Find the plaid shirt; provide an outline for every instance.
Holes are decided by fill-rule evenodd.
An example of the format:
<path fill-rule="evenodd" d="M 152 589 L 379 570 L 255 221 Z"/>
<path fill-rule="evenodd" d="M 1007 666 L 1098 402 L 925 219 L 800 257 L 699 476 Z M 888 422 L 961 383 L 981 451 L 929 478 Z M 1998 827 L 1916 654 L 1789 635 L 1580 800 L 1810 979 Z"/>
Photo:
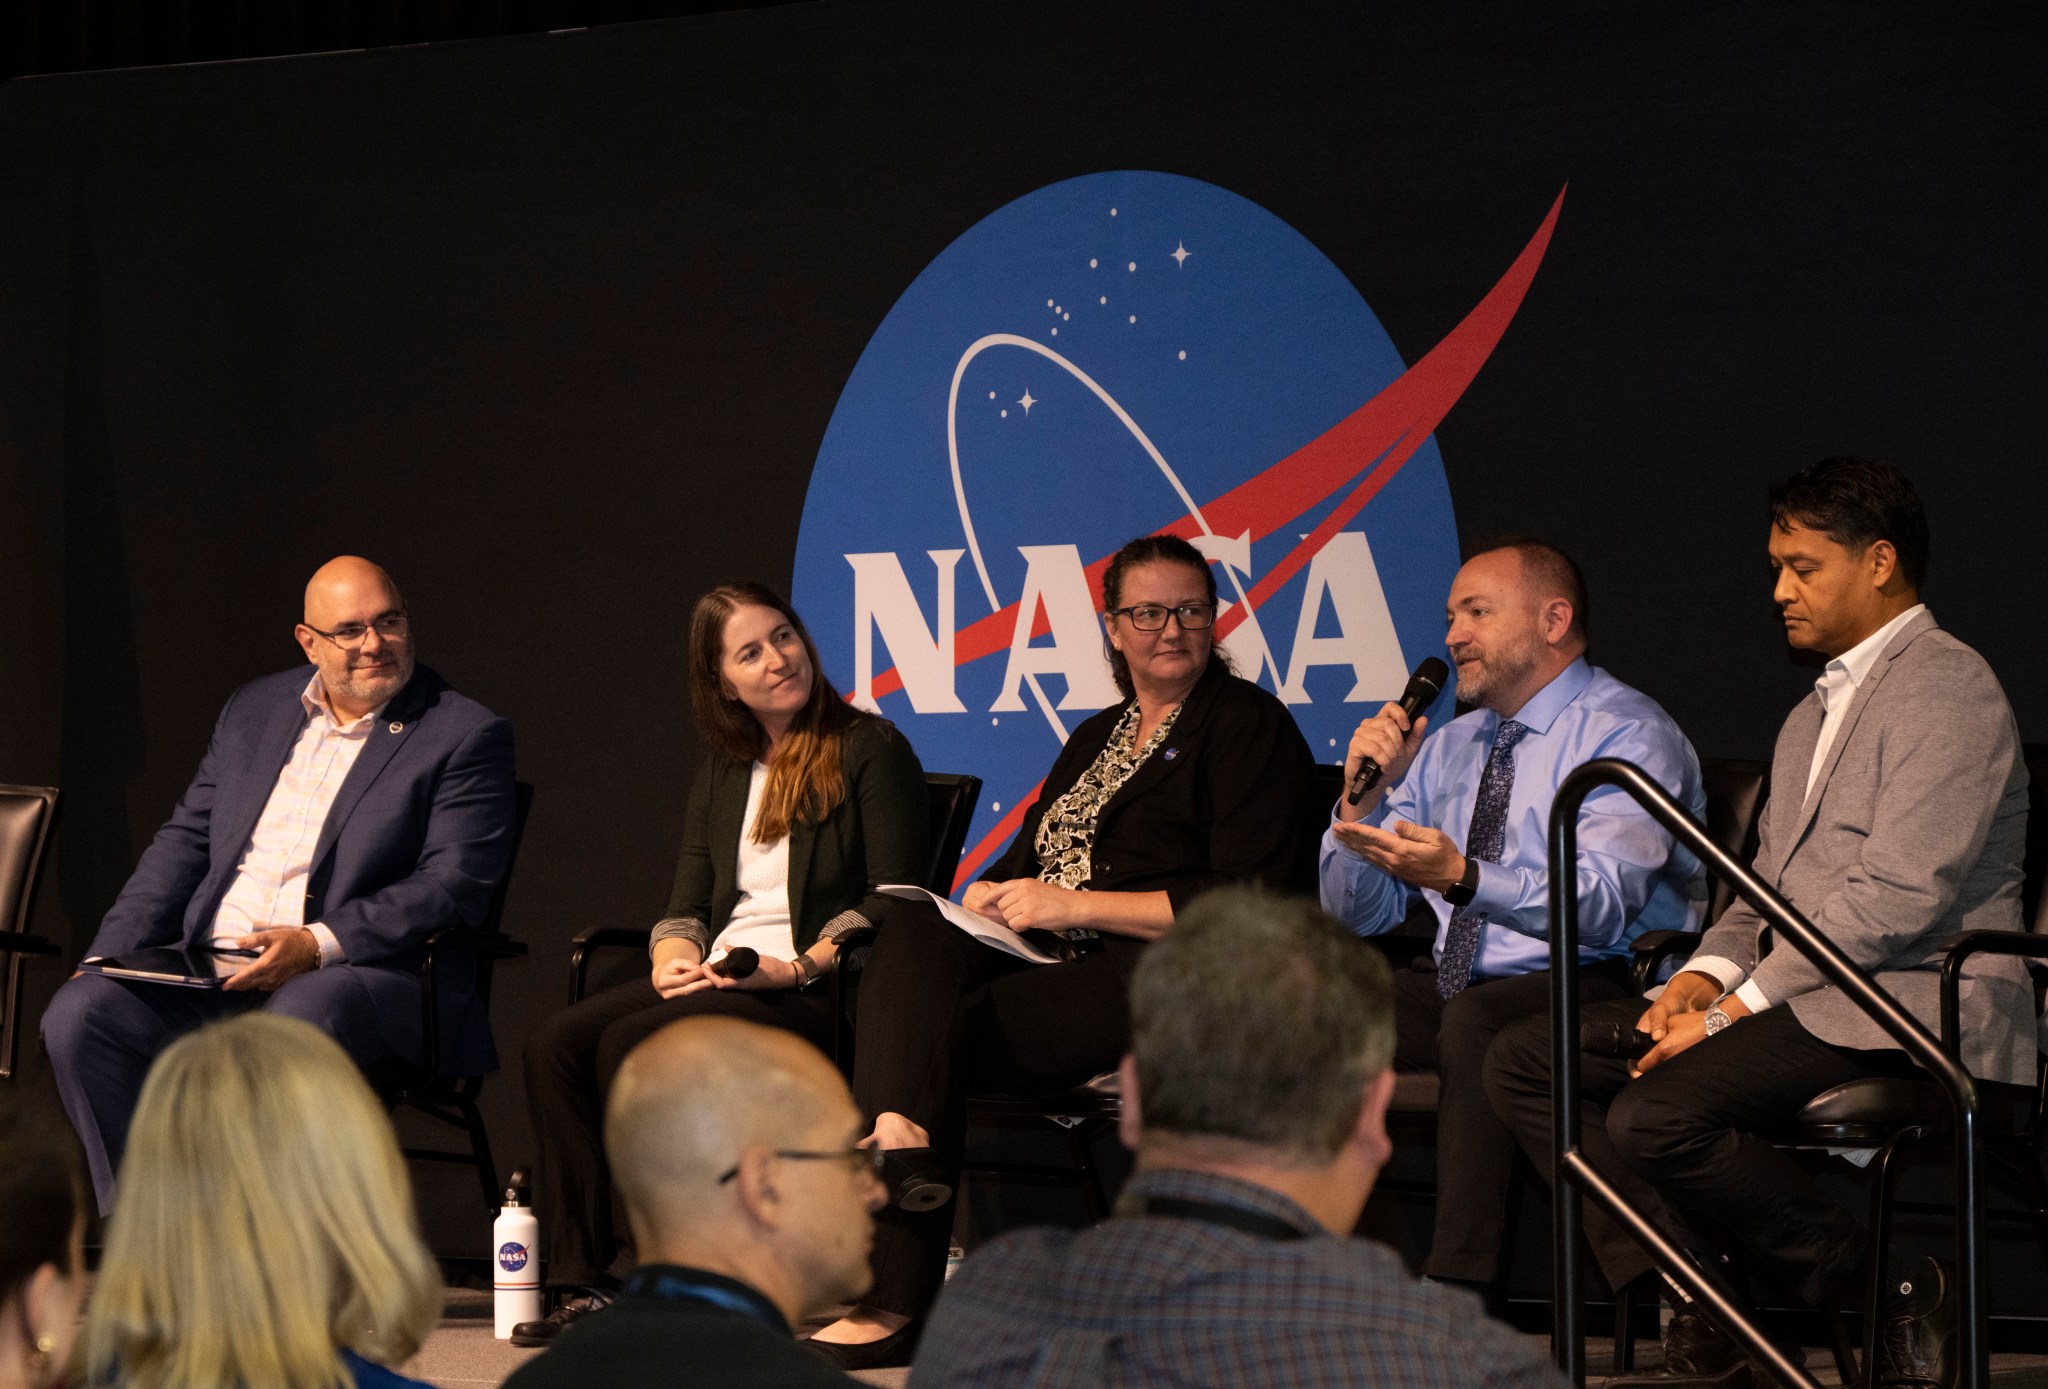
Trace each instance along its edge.
<path fill-rule="evenodd" d="M 968 1258 L 945 1288 L 920 1346 L 910 1381 L 914 1389 L 1030 1387 L 1036 1389 L 1135 1389 L 1139 1386 L 1289 1387 L 1372 1385 L 1393 1389 L 1481 1389 L 1488 1386 L 1563 1387 L 1540 1342 L 1485 1317 L 1473 1295 L 1415 1280 L 1392 1251 L 1374 1242 L 1330 1235 L 1296 1203 L 1269 1188 L 1209 1174 L 1167 1170 L 1132 1177 L 1124 1197 L 1165 1197 L 1223 1203 L 1272 1216 L 1306 1233 L 1300 1240 L 1276 1239 L 1189 1217 L 1120 1216 L 1084 1230 L 1032 1228 L 1002 1235 Z"/>

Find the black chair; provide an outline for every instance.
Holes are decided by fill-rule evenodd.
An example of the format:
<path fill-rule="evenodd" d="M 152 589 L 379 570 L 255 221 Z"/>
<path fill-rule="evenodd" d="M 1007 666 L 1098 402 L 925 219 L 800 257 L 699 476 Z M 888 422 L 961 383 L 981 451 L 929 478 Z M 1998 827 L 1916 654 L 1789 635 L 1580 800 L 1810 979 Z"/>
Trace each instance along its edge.
<path fill-rule="evenodd" d="M 1051 1124 L 1063 1140 L 1065 1165 L 990 1159 L 967 1162 L 962 1173 L 995 1176 L 1078 1190 L 1091 1222 L 1108 1216 L 1109 1196 L 1093 1157 L 1093 1145 L 1115 1128 L 1122 1113 L 1117 1074 L 1109 1071 L 1056 1095 L 1032 1097 L 997 1094 L 970 1096 L 966 1106 L 969 1124 Z M 1342 765 L 1314 763 L 1304 789 L 1302 841 L 1288 881 L 1292 890 L 1313 897 L 1317 892 L 1321 840 L 1337 800 L 1346 791 Z M 1374 944 L 1403 959 L 1429 947 L 1429 940 L 1405 931 L 1374 940 Z M 1422 1103 L 1422 1093 L 1411 1083 L 1407 1092 L 1397 1088 L 1410 1077 L 1398 1079 L 1394 1105 Z M 1427 1079 L 1427 1112 L 1434 1116 L 1435 1076 Z"/>
<path fill-rule="evenodd" d="M 28 926 L 43 855 L 56 814 L 60 791 L 51 787 L 0 785 L 0 962 L 4 962 L 5 978 L 0 987 L 0 1079 L 12 1078 L 16 1050 L 24 956 L 57 957 L 61 951 L 55 942 L 28 933 Z"/>
<path fill-rule="evenodd" d="M 1714 843 L 1746 865 L 1753 862 L 1758 848 L 1763 811 L 1768 799 L 1771 765 L 1767 760 L 1748 759 L 1702 758 L 1700 764 L 1706 801 L 1706 828 Z M 1673 931 L 1647 932 L 1633 943 L 1633 968 L 1637 989 L 1648 989 L 1667 962 L 1691 953 L 1699 939 L 1698 933 Z M 1710 874 L 1708 907 L 1703 925 L 1712 925 L 1736 899 L 1732 886 Z"/>
<path fill-rule="evenodd" d="M 408 1159 L 466 1164 L 475 1170 L 487 1209 L 496 1210 L 502 1193 L 478 1099 L 487 1074 L 463 1075 L 446 1073 L 441 1059 L 440 986 L 453 972 L 471 971 L 473 992 L 488 1016 L 494 965 L 498 960 L 524 957 L 527 946 L 502 934 L 502 915 L 535 790 L 531 783 L 517 782 L 512 846 L 505 871 L 477 928 L 446 927 L 430 935 L 424 944 L 421 977 L 423 1056 L 419 1064 L 393 1058 L 366 1067 L 366 1076 L 389 1110 L 406 1105 L 466 1135 L 467 1151 L 404 1147 Z"/>
<path fill-rule="evenodd" d="M 1866 1294 L 1860 1347 L 1851 1343 L 1845 1318 L 1835 1319 L 1833 1352 L 1844 1384 L 1862 1383 L 1873 1360 L 1886 1277 L 1892 1215 L 1896 1213 L 1955 1215 L 1953 1206 L 1897 1199 L 1897 1156 L 1910 1149 L 1949 1142 L 1953 1134 L 1951 1103 L 1938 1083 L 1923 1078 L 1874 1078 L 1835 1087 L 1815 1097 L 1773 1142 L 1792 1150 L 1867 1148 L 1877 1151 L 1868 1168 L 1870 1187 L 1871 1282 Z M 1959 1056 L 1960 1034 L 1958 995 L 1962 967 L 1974 954 L 1999 953 L 2028 958 L 2035 981 L 2037 1019 L 2048 987 L 2048 901 L 2044 901 L 2044 883 L 2048 883 L 2048 745 L 2029 744 L 2023 752 L 2030 776 L 2028 832 L 2023 865 L 2022 911 L 2027 934 L 1998 931 L 1969 932 L 1946 940 L 1940 1042 L 1950 1056 Z M 2043 1133 L 2048 1131 L 2048 1051 L 2038 1056 L 2033 1087 L 1975 1080 L 1988 1174 L 2002 1176 L 2023 1196 L 2024 1209 L 1994 1215 L 2031 1222 L 2048 1249 L 2048 1180 L 2038 1158 Z M 1690 954 L 1698 938 L 1675 941 L 1645 937 L 1636 943 L 1638 980 L 1648 978 L 1665 960 Z"/>
<path fill-rule="evenodd" d="M 925 776 L 930 814 L 932 853 L 921 885 L 940 896 L 950 896 L 983 781 L 972 775 L 928 772 Z M 606 949 L 627 949 L 646 954 L 651 928 L 593 927 L 573 937 L 569 973 L 569 1002 L 573 1005 L 585 998 L 592 961 Z M 833 972 L 836 1020 L 833 1058 L 844 1072 L 851 1067 L 851 1015 L 857 988 L 853 981 L 866 952 L 857 938 L 842 943 L 848 953 L 844 967 Z"/>

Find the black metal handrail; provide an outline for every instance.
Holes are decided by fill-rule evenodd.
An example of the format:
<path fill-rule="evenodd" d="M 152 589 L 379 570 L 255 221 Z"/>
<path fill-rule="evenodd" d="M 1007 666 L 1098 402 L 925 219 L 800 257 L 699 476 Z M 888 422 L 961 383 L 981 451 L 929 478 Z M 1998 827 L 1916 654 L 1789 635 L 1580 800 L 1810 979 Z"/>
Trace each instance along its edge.
<path fill-rule="evenodd" d="M 1583 1309 L 1579 1283 L 1580 1210 L 1563 1183 L 1585 1190 L 1655 1256 L 1660 1268 L 1781 1379 L 1805 1386 L 1816 1382 L 1762 1333 L 1725 1287 L 1676 1246 L 1594 1169 L 1581 1150 L 1578 963 L 1577 827 L 1581 804 L 1594 790 L 1611 785 L 1629 795 L 1710 870 L 1723 876 L 1772 927 L 1888 1033 L 1947 1092 L 1954 1114 L 1962 1384 L 1969 1389 L 1986 1389 L 1988 1378 L 1984 1293 L 1983 1151 L 1975 1087 L 1966 1070 L 1914 1018 L 1786 900 L 1720 847 L 1664 788 L 1640 768 L 1619 759 L 1598 759 L 1579 766 L 1564 780 L 1553 803 L 1549 828 L 1549 889 L 1553 1043 L 1554 1168 L 1560 1183 L 1554 1199 L 1554 1357 L 1572 1385 L 1584 1384 Z"/>

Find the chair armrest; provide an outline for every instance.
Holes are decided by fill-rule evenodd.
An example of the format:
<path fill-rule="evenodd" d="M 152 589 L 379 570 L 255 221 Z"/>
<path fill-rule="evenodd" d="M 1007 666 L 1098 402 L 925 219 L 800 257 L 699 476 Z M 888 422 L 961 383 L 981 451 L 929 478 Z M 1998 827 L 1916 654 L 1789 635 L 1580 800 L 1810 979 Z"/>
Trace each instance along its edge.
<path fill-rule="evenodd" d="M 1688 957 L 1696 950 L 1701 940 L 1701 935 L 1695 932 L 1672 930 L 1657 930 L 1644 933 L 1632 941 L 1633 967 L 1636 988 L 1640 991 L 1648 990 L 1656 981 L 1656 977 L 1667 961 Z"/>
<path fill-rule="evenodd" d="M 423 948 L 428 959 L 446 951 L 461 951 L 489 956 L 495 959 L 523 958 L 529 951 L 526 944 L 499 933 L 474 931 L 464 928 L 447 928 L 430 935 Z"/>
<path fill-rule="evenodd" d="M 36 936 L 12 932 L 0 932 L 0 952 L 9 952 L 27 955 L 55 957 L 61 955 L 61 949 L 55 942 Z"/>
<path fill-rule="evenodd" d="M 521 958 L 527 954 L 526 944 L 496 932 L 479 931 L 461 927 L 447 927 L 430 934 L 423 945 L 420 976 L 421 990 L 423 1061 L 428 1074 L 440 1076 L 438 990 L 435 977 L 437 962 L 449 954 L 464 953 L 495 959 Z"/>
<path fill-rule="evenodd" d="M 596 927 L 578 933 L 571 941 L 569 1002 L 573 1004 L 581 1001 L 585 994 L 590 958 L 599 951 L 610 948 L 632 948 L 644 953 L 649 949 L 652 928 Z"/>
<path fill-rule="evenodd" d="M 1963 964 L 1976 954 L 1996 954 L 2048 962 L 2048 936 L 2006 930 L 1975 930 L 1947 937 L 1936 943 L 1945 954 L 1941 970 L 1940 1029 L 1941 1044 L 1951 1056 L 1959 1058 L 1960 1031 L 1959 992 Z"/>

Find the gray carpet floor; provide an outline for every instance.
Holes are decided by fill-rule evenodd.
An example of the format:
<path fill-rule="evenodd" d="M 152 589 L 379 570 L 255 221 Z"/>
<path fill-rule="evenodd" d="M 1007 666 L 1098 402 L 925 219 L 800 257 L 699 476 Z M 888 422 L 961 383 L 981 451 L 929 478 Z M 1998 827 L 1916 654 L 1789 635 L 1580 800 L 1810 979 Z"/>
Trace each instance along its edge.
<path fill-rule="evenodd" d="M 514 1348 L 494 1339 L 489 1293 L 451 1290 L 442 1326 L 405 1371 L 444 1389 L 475 1389 L 499 1385 L 528 1358 L 541 1352 Z M 2048 1389 L 2048 1355 L 2001 1354 L 1994 1357 L 1992 1381 L 2000 1389 Z M 1809 1354 L 1809 1368 L 1823 1386 L 1841 1385 L 1829 1354 L 1816 1349 Z M 908 1370 L 865 1372 L 855 1377 L 866 1383 L 896 1389 L 907 1384 Z M 1589 1376 L 1606 1373 L 1608 1344 L 1597 1340 L 1588 1347 Z M 1639 1365 L 1653 1363 L 1658 1349 L 1651 1344 L 1639 1356 Z"/>

